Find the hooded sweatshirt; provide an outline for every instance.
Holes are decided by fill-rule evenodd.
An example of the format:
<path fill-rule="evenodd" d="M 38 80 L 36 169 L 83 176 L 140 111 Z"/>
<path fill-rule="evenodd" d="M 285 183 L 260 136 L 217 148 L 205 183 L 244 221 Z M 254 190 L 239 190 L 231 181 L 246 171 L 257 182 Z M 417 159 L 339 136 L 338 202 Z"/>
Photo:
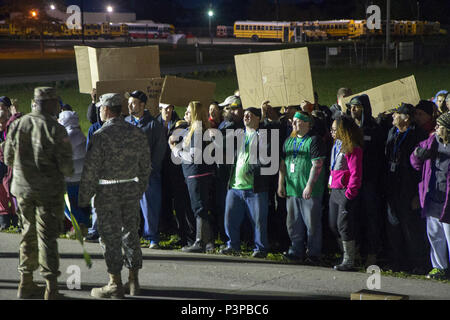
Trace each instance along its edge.
<path fill-rule="evenodd" d="M 438 91 L 432 100 L 436 105 L 437 108 L 437 104 L 436 104 L 438 96 L 444 94 L 442 95 L 447 95 L 448 93 L 448 91 L 446 90 L 442 90 Z M 445 106 L 445 101 L 444 104 Z M 447 107 L 448 109 L 448 106 Z"/>
<path fill-rule="evenodd" d="M 363 107 L 362 117 L 360 127 L 362 129 L 364 138 L 363 155 L 363 172 L 364 182 L 368 182 L 378 184 L 383 170 L 383 165 L 385 162 L 384 149 L 385 135 L 382 130 L 382 129 L 376 122 L 372 115 L 372 110 L 370 100 L 366 94 L 359 95 L 359 99 Z"/>
<path fill-rule="evenodd" d="M 64 126 L 68 134 L 72 147 L 72 151 L 73 155 L 72 157 L 74 165 L 74 172 L 73 176 L 66 178 L 66 182 L 75 183 L 80 181 L 83 168 L 84 160 L 86 153 L 86 138 L 82 132 L 80 128 L 79 121 L 79 117 L 75 111 L 63 111 L 59 114 L 58 121 L 59 123 Z"/>

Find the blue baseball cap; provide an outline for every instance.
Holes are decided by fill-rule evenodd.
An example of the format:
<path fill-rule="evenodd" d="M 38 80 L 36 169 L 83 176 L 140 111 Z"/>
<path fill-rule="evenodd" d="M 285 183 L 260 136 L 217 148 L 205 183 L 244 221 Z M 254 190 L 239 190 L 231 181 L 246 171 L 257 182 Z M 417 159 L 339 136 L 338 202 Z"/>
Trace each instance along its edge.
<path fill-rule="evenodd" d="M 4 104 L 8 107 L 12 106 L 11 105 L 11 100 L 6 96 L 1 96 L 0 98 L 0 102 Z"/>

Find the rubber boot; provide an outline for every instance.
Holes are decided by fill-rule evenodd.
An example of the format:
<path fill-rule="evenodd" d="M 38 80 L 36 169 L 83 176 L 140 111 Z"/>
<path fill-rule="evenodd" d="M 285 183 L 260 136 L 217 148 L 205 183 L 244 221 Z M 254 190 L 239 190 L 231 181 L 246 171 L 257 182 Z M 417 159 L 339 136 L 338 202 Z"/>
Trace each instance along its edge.
<path fill-rule="evenodd" d="M 62 296 L 58 291 L 57 280 L 56 276 L 52 278 L 46 279 L 46 287 L 44 297 L 45 300 L 56 300 L 61 299 L 63 298 L 63 294 Z"/>
<path fill-rule="evenodd" d="M 33 274 L 32 274 L 26 273 L 28 274 L 21 274 L 21 277 L 18 289 L 17 296 L 20 299 L 28 299 L 33 297 L 40 296 L 42 297 L 43 288 L 40 287 L 36 285 L 33 281 Z"/>
<path fill-rule="evenodd" d="M 209 220 L 208 219 L 204 219 L 203 226 L 203 230 L 202 232 L 204 236 L 205 250 L 206 253 L 211 253 L 215 250 L 214 235 L 213 228 Z"/>
<path fill-rule="evenodd" d="M 343 242 L 344 255 L 342 263 L 339 265 L 334 266 L 334 269 L 340 271 L 349 271 L 353 269 L 355 256 L 355 242 L 354 240 L 352 241 L 343 241 L 342 244 Z"/>
<path fill-rule="evenodd" d="M 119 273 L 117 274 L 109 274 L 110 279 L 109 283 L 105 286 L 100 288 L 93 288 L 91 291 L 91 296 L 98 298 L 109 298 L 122 299 L 124 296 L 124 291 L 121 278 L 121 274 Z"/>
<path fill-rule="evenodd" d="M 128 292 L 131 296 L 135 296 L 139 295 L 140 291 L 140 287 L 138 279 L 138 275 L 139 269 L 130 269 L 129 272 L 129 276 L 128 281 L 124 286 L 124 290 Z"/>
<path fill-rule="evenodd" d="M 196 240 L 193 245 L 183 247 L 182 250 L 184 252 L 197 253 L 201 253 L 205 252 L 205 244 L 204 240 L 206 235 L 204 230 L 208 228 L 207 226 L 208 222 L 204 218 L 198 217 L 196 219 Z"/>

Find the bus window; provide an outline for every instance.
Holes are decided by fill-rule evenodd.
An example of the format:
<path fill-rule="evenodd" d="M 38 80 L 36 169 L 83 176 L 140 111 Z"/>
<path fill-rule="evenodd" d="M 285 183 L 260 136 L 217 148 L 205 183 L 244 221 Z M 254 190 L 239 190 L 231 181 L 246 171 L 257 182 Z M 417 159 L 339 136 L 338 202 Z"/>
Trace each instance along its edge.
<path fill-rule="evenodd" d="M 248 30 L 248 25 L 245 25 L 245 30 Z"/>
<path fill-rule="evenodd" d="M 270 26 L 270 30 L 273 30 L 273 26 Z"/>
<path fill-rule="evenodd" d="M 236 25 L 236 30 L 240 30 L 240 25 Z"/>

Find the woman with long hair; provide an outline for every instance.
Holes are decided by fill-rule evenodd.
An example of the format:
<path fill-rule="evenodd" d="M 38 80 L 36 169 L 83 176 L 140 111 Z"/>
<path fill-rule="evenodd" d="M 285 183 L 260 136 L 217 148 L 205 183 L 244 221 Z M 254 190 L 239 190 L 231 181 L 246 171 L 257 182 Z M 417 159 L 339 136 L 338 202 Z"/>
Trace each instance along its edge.
<path fill-rule="evenodd" d="M 189 125 L 187 132 L 183 139 L 182 143 L 178 143 L 174 136 L 169 137 L 169 145 L 174 156 L 182 161 L 181 163 L 189 194 L 192 209 L 196 219 L 196 240 L 194 244 L 183 247 L 181 251 L 188 252 L 199 252 L 212 251 L 214 248 L 214 243 L 211 222 L 211 210 L 212 212 L 211 192 L 214 168 L 210 165 L 205 164 L 202 158 L 205 146 L 203 140 L 203 133 L 210 128 L 208 117 L 208 110 L 198 101 L 191 101 L 188 106 L 185 115 L 185 119 Z"/>
<path fill-rule="evenodd" d="M 329 224 L 332 231 L 338 238 L 339 243 L 342 243 L 343 255 L 343 260 L 341 264 L 334 266 L 334 270 L 347 271 L 352 269 L 354 264 L 355 250 L 355 206 L 362 180 L 363 134 L 352 118 L 344 116 L 338 118 L 333 122 L 331 132 L 333 138 L 335 142 L 332 150 L 329 183 L 329 187 L 331 191 L 329 203 Z"/>

